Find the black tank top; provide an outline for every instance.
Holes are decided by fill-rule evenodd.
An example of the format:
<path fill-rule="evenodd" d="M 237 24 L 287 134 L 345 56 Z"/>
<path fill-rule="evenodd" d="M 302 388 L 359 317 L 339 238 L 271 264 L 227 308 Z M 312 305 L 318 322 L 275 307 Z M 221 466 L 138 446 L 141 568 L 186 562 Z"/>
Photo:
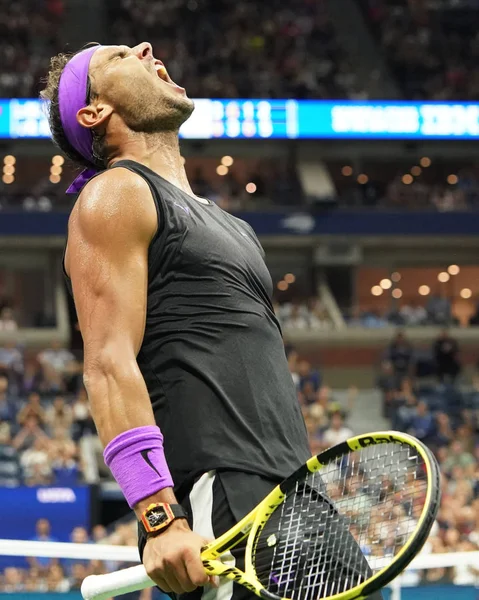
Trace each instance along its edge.
<path fill-rule="evenodd" d="M 286 358 L 280 328 L 271 303 L 272 281 L 264 260 L 264 252 L 252 228 L 245 222 L 224 211 L 210 201 L 203 204 L 143 165 L 132 161 L 119 161 L 111 168 L 124 167 L 141 176 L 149 185 L 158 213 L 158 230 L 149 247 L 149 274 L 146 323 L 143 342 L 137 360 L 149 392 L 156 420 L 164 435 L 165 454 L 177 489 L 190 484 L 197 475 L 212 469 L 238 470 L 280 480 L 290 474 L 310 457 L 306 430 Z"/>

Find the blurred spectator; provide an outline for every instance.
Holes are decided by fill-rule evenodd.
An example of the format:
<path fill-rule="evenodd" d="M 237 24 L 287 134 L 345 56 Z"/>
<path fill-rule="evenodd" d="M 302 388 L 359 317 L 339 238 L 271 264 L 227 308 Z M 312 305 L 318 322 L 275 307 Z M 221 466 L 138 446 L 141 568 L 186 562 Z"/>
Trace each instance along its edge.
<path fill-rule="evenodd" d="M 302 391 L 306 383 L 310 383 L 314 391 L 318 391 L 321 385 L 321 377 L 320 372 L 316 369 L 312 368 L 310 362 L 306 360 L 301 360 L 298 364 L 298 373 L 300 380 L 299 386 L 301 391 Z"/>
<path fill-rule="evenodd" d="M 324 433 L 322 440 L 324 447 L 330 447 L 342 442 L 353 436 L 352 430 L 344 425 L 343 417 L 340 412 L 335 412 L 331 417 L 331 421 L 330 426 Z"/>
<path fill-rule="evenodd" d="M 382 398 L 383 416 L 388 417 L 392 417 L 392 408 L 394 397 L 394 393 L 398 388 L 400 384 L 398 377 L 395 373 L 393 363 L 389 360 L 382 360 L 380 368 L 380 372 L 376 382 L 376 385 L 382 393 Z"/>
<path fill-rule="evenodd" d="M 39 394 L 33 391 L 28 397 L 27 401 L 18 413 L 17 420 L 20 425 L 24 425 L 29 417 L 34 417 L 38 420 L 39 424 L 43 425 L 46 421 L 46 414 L 44 409 L 41 404 L 41 400 Z"/>
<path fill-rule="evenodd" d="M 78 373 L 78 365 L 73 354 L 68 350 L 64 348 L 58 340 L 54 340 L 51 344 L 50 348 L 39 353 L 37 358 L 43 370 L 43 375 L 48 385 L 48 390 L 60 392 L 64 389 L 65 380 L 70 378 Z"/>
<path fill-rule="evenodd" d="M 38 437 L 47 437 L 43 430 L 41 429 L 38 418 L 34 415 L 29 415 L 25 420 L 23 427 L 19 431 L 14 438 L 11 445 L 19 451 L 24 450 L 32 446 Z"/>
<path fill-rule="evenodd" d="M 16 423 L 17 408 L 14 399 L 8 392 L 8 380 L 6 376 L 0 374 L 0 422 L 6 422 L 12 425 Z"/>
<path fill-rule="evenodd" d="M 73 442 L 68 442 L 58 446 L 52 462 L 52 471 L 54 478 L 54 484 L 61 486 L 74 486 L 78 484 L 80 477 L 80 467 L 77 455 L 77 448 Z"/>
<path fill-rule="evenodd" d="M 14 567 L 5 567 L 4 571 L 2 591 L 8 593 L 12 593 L 19 592 L 23 591 L 22 579 L 20 570 Z"/>
<path fill-rule="evenodd" d="M 409 429 L 409 433 L 422 441 L 427 443 L 431 439 L 435 432 L 434 421 L 433 415 L 431 413 L 426 402 L 420 401 L 417 405 L 414 417 L 413 415 Z"/>
<path fill-rule="evenodd" d="M 51 472 L 48 439 L 46 436 L 39 436 L 34 441 L 31 447 L 26 449 L 22 454 L 20 458 L 20 463 L 23 469 L 25 478 L 31 478 L 35 475 L 39 475 L 47 479 L 51 474 Z"/>
<path fill-rule="evenodd" d="M 389 345 L 387 352 L 387 357 L 393 366 L 395 376 L 400 380 L 409 374 L 413 364 L 413 347 L 402 332 L 398 332 Z"/>
<path fill-rule="evenodd" d="M 72 408 L 73 423 L 74 427 L 73 436 L 75 440 L 77 440 L 86 435 L 92 435 L 96 433 L 96 429 L 90 410 L 89 402 L 85 388 L 81 388 L 75 401 Z"/>
<path fill-rule="evenodd" d="M 47 579 L 47 591 L 52 592 L 68 592 L 70 589 L 70 585 L 68 580 L 65 576 L 63 570 L 61 566 L 57 564 L 53 564 L 48 570 Z"/>
<path fill-rule="evenodd" d="M 436 430 L 434 442 L 434 445 L 436 448 L 444 446 L 448 446 L 453 441 L 454 437 L 454 433 L 452 429 L 449 416 L 446 414 L 441 412 L 436 415 Z"/>
<path fill-rule="evenodd" d="M 461 440 L 454 440 L 450 446 L 448 456 L 441 465 L 445 474 L 450 474 L 455 466 L 466 468 L 476 463 L 473 455 L 468 452 L 464 451 L 463 444 Z"/>
<path fill-rule="evenodd" d="M 37 360 L 30 359 L 25 362 L 25 366 L 21 382 L 19 386 L 18 393 L 21 396 L 27 396 L 33 392 L 38 392 L 41 390 L 42 378 L 41 368 Z"/>
<path fill-rule="evenodd" d="M 16 385 L 23 372 L 23 358 L 22 354 L 18 348 L 15 339 L 11 339 L 4 342 L 0 349 L 0 371 L 6 375 L 12 385 Z"/>
<path fill-rule="evenodd" d="M 9 332 L 16 331 L 18 327 L 17 323 L 14 317 L 13 309 L 9 307 L 3 307 L 0 311 L 0 331 L 5 331 Z"/>
<path fill-rule="evenodd" d="M 33 541 L 52 542 L 57 541 L 57 539 L 51 536 L 51 528 L 50 523 L 47 519 L 41 518 L 36 522 L 36 535 L 30 539 Z M 49 569 L 54 565 L 58 564 L 58 559 L 54 559 L 45 557 L 28 557 L 28 561 L 31 567 L 37 567 L 41 572 L 44 570 Z"/>
<path fill-rule="evenodd" d="M 423 306 L 416 301 L 409 304 L 403 305 L 400 309 L 399 313 L 405 326 L 417 326 L 425 324 L 427 320 L 427 312 L 424 306 Z"/>
<path fill-rule="evenodd" d="M 449 299 L 443 295 L 434 294 L 429 297 L 426 309 L 428 313 L 428 319 L 432 324 L 439 325 L 446 325 L 450 323 L 451 319 L 451 304 Z"/>
<path fill-rule="evenodd" d="M 441 382 L 447 381 L 454 382 L 460 372 L 461 368 L 458 357 L 459 351 L 459 347 L 457 341 L 449 335 L 448 331 L 444 330 L 433 344 L 433 352 L 436 364 L 437 374 L 438 377 Z"/>
<path fill-rule="evenodd" d="M 45 422 L 52 432 L 57 427 L 64 428 L 70 430 L 73 420 L 73 416 L 71 407 L 65 403 L 65 399 L 61 396 L 54 397 L 53 403 L 46 409 Z"/>

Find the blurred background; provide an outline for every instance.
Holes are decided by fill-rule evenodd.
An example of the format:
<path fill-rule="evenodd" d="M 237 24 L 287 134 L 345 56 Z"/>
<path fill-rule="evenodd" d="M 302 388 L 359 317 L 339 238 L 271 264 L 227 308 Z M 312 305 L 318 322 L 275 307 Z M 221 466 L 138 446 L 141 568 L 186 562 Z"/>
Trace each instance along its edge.
<path fill-rule="evenodd" d="M 390 427 L 416 435 L 434 450 L 442 467 L 443 502 L 423 556 L 453 553 L 479 551 L 479 0 L 41 0 L 0 0 L 0 158 L 3 170 L 0 189 L 0 538 L 136 546 L 136 534 L 130 511 L 104 465 L 82 382 L 82 345 L 73 305 L 63 283 L 61 263 L 71 198 L 63 193 L 76 173 L 52 145 L 38 93 L 53 53 L 77 49 L 87 41 L 134 45 L 147 39 L 172 76 L 196 101 L 196 112 L 181 130 L 182 152 L 193 190 L 250 223 L 262 242 L 275 287 L 275 307 L 283 328 L 289 364 L 310 435 L 312 453 L 352 435 Z M 0 543 L 0 594 L 43 600 L 54 593 L 76 598 L 83 576 L 123 567 L 120 561 L 9 557 Z M 401 581 L 400 596 L 407 599 L 479 598 L 479 559 L 408 571 Z M 160 595 L 150 590 L 142 593 L 142 600 Z"/>

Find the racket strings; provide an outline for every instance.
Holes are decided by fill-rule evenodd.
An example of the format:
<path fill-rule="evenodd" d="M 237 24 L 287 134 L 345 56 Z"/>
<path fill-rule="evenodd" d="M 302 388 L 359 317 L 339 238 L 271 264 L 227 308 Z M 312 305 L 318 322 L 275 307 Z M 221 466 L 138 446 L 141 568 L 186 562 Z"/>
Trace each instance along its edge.
<path fill-rule="evenodd" d="M 422 459 L 411 447 L 398 444 L 382 444 L 345 455 L 336 462 L 328 465 L 318 473 L 311 473 L 303 480 L 298 482 L 265 523 L 254 544 L 252 558 L 257 577 L 267 590 L 281 597 L 296 600 L 317 600 L 352 589 L 389 564 L 415 530 L 424 504 L 427 482 Z"/>

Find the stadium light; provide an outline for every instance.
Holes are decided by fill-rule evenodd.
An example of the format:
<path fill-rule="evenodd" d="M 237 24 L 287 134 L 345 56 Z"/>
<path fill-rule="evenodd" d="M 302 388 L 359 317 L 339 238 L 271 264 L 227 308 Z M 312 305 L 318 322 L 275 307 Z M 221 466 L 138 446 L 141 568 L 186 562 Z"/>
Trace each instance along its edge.
<path fill-rule="evenodd" d="M 448 270 L 449 274 L 454 276 L 459 274 L 460 270 L 460 267 L 457 265 L 450 265 L 448 268 Z"/>
<path fill-rule="evenodd" d="M 221 160 L 221 164 L 227 167 L 231 167 L 233 164 L 234 160 L 231 156 L 225 155 L 227 156 L 223 156 Z"/>
<path fill-rule="evenodd" d="M 382 289 L 387 290 L 391 288 L 392 286 L 392 281 L 389 279 L 382 279 L 379 284 Z"/>

